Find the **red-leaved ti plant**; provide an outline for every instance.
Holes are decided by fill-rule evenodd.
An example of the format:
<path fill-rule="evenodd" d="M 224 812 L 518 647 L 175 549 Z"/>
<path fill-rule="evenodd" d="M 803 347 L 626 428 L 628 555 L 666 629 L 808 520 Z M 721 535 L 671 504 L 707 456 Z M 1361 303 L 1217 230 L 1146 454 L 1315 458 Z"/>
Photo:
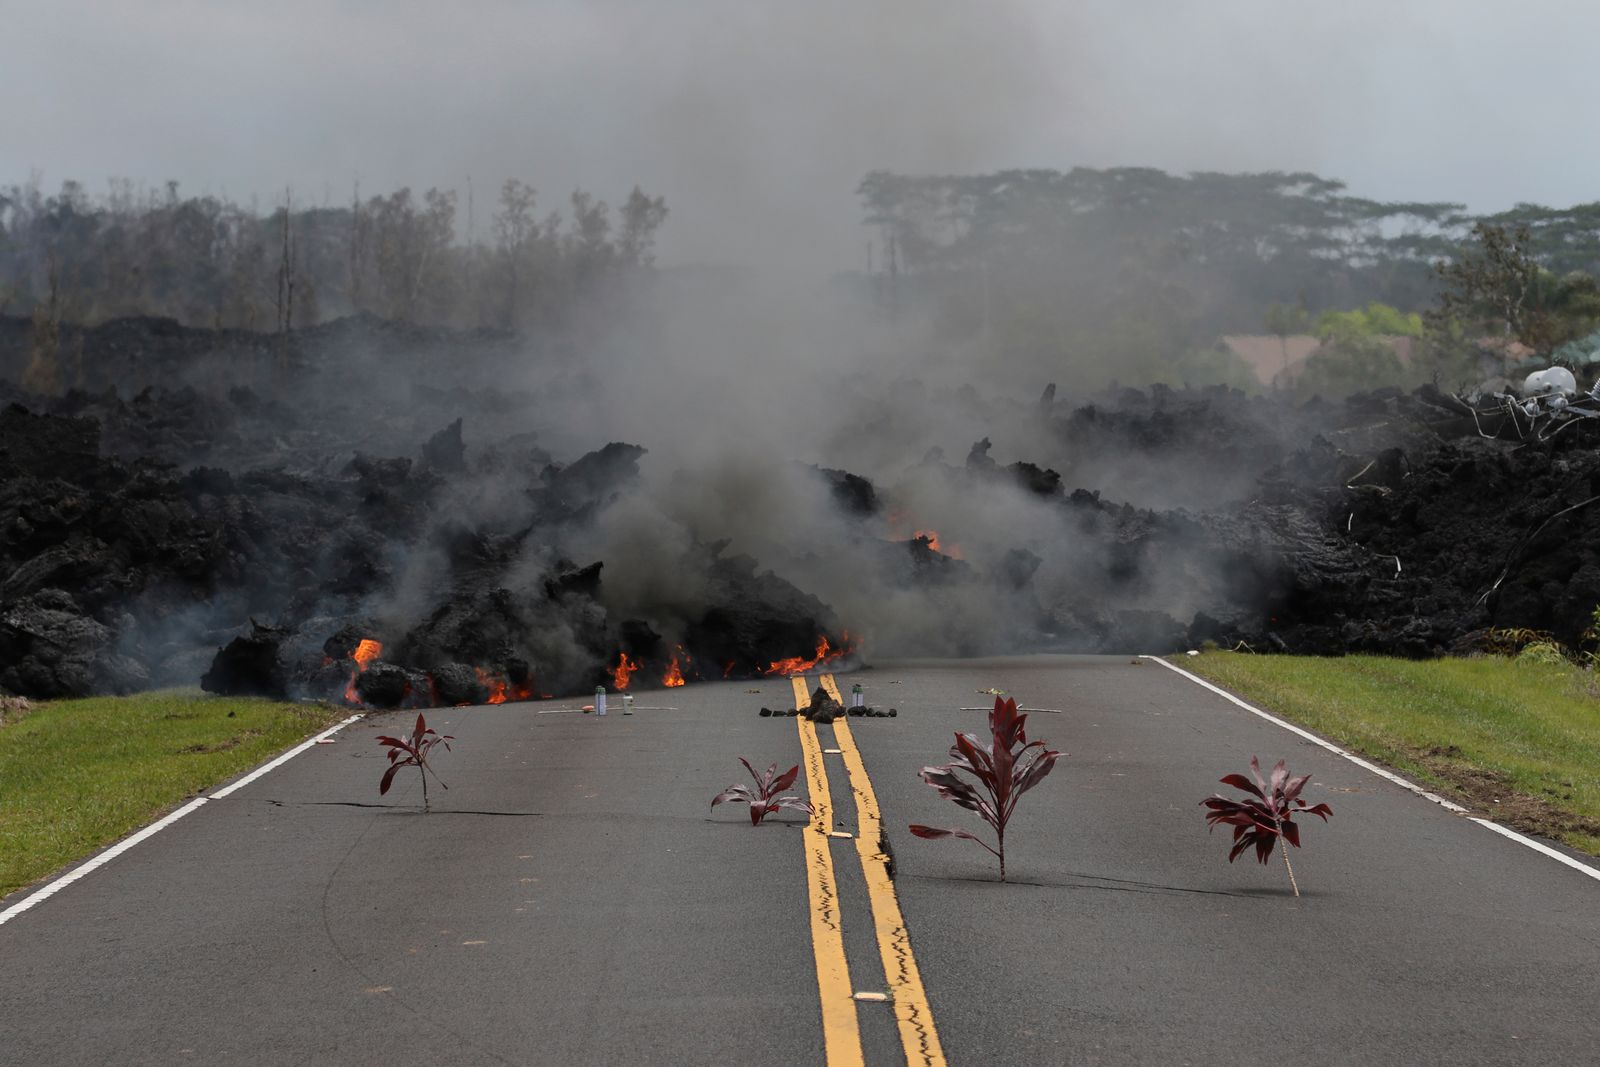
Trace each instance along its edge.
<path fill-rule="evenodd" d="M 798 764 L 779 776 L 776 763 L 770 765 L 764 774 L 758 774 L 747 760 L 740 756 L 740 762 L 746 767 L 756 784 L 755 789 L 741 785 L 733 785 L 716 795 L 710 803 L 713 808 L 720 803 L 736 801 L 750 804 L 751 825 L 759 825 L 766 816 L 781 808 L 788 808 L 812 814 L 812 805 L 796 796 L 781 794 L 795 783 L 799 770 Z"/>
<path fill-rule="evenodd" d="M 1259 863 L 1267 864 L 1280 837 L 1296 848 L 1300 847 L 1299 828 L 1293 821 L 1295 814 L 1317 815 L 1325 821 L 1333 812 L 1326 802 L 1310 806 L 1299 796 L 1311 775 L 1290 778 L 1284 761 L 1280 760 L 1272 770 L 1269 781 L 1262 781 L 1258 758 L 1252 757 L 1250 768 L 1253 781 L 1239 774 L 1230 774 L 1220 779 L 1221 783 L 1241 790 L 1250 795 L 1248 799 L 1236 800 L 1214 795 L 1200 803 L 1211 809 L 1206 818 L 1211 829 L 1222 823 L 1233 826 L 1233 846 L 1228 858 L 1230 863 L 1253 845 Z M 1301 896 L 1286 846 L 1282 854 L 1295 897 Z"/>
<path fill-rule="evenodd" d="M 1018 715 L 1015 699 L 997 699 L 988 720 L 993 742 L 984 745 L 976 735 L 957 732 L 950 753 L 953 762 L 944 766 L 922 768 L 921 778 L 959 806 L 978 813 L 996 832 L 996 848 L 967 831 L 910 825 L 910 833 L 925 839 L 960 838 L 973 840 L 999 858 L 1001 882 L 1006 881 L 1005 830 L 1021 796 L 1036 785 L 1049 773 L 1062 753 L 1047 749 L 1043 741 L 1027 741 L 1025 734 L 1025 714 Z M 956 775 L 963 770 L 977 780 L 975 786 Z"/>
<path fill-rule="evenodd" d="M 409 766 L 416 766 L 422 774 L 425 812 L 429 810 L 427 787 L 429 774 L 438 777 L 428 760 L 434 748 L 441 743 L 450 751 L 449 742 L 455 739 L 450 735 L 441 735 L 427 726 L 424 716 L 419 713 L 414 732 L 410 735 L 401 737 L 379 736 L 376 742 L 389 747 L 388 757 L 390 764 L 380 783 L 380 795 L 386 794 L 399 770 Z M 449 788 L 440 780 L 441 788 Z"/>

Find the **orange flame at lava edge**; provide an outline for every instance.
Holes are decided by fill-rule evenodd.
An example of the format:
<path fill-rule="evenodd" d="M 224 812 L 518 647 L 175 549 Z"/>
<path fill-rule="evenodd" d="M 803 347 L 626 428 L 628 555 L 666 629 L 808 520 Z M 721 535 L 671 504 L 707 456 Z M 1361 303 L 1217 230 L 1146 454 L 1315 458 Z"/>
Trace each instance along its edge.
<path fill-rule="evenodd" d="M 661 684 L 670 689 L 683 685 L 683 667 L 694 664 L 694 657 L 689 654 L 682 645 L 678 645 L 678 651 L 672 654 L 672 661 L 667 667 L 667 675 L 662 675 Z"/>
<path fill-rule="evenodd" d="M 357 664 L 356 668 L 351 674 L 344 696 L 347 703 L 358 705 L 363 703 L 355 685 L 357 677 L 382 655 L 383 646 L 380 642 L 370 639 L 361 639 L 356 649 L 349 656 Z"/>
<path fill-rule="evenodd" d="M 617 690 L 626 690 L 629 686 L 632 673 L 638 670 L 640 666 L 638 662 L 629 658 L 625 652 L 619 652 L 619 661 L 616 667 L 611 670 L 613 685 Z"/>
<path fill-rule="evenodd" d="M 960 546 L 954 543 L 942 546 L 937 532 L 930 530 L 916 530 L 913 535 L 913 539 L 925 541 L 929 549 L 954 559 L 964 559 L 964 555 Z"/>
<path fill-rule="evenodd" d="M 827 635 L 819 635 L 814 657 L 810 659 L 802 657 L 790 657 L 772 662 L 763 673 L 788 676 L 800 674 L 820 666 L 828 666 L 855 650 L 847 630 L 843 634 L 843 648 L 833 649 Z"/>
<path fill-rule="evenodd" d="M 490 692 L 485 702 L 492 705 L 505 703 L 507 699 L 507 681 L 501 676 L 491 674 L 479 666 L 473 668 L 478 681 L 482 685 Z"/>
<path fill-rule="evenodd" d="M 489 694 L 485 702 L 494 706 L 511 701 L 524 701 L 533 699 L 533 691 L 531 678 L 525 683 L 511 683 L 503 675 L 491 673 L 480 667 L 473 667 L 479 683 L 488 688 Z"/>

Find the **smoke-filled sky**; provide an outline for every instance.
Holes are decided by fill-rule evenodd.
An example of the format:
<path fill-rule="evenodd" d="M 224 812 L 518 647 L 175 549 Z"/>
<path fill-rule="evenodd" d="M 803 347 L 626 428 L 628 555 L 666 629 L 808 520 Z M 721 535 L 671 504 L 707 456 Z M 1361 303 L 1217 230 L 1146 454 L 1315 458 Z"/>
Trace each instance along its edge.
<path fill-rule="evenodd" d="M 1381 199 L 1455 200 L 1486 211 L 1524 201 L 1563 204 L 1600 199 L 1600 142 L 1591 133 L 1600 6 L 1589 0 L 1346 0 L 1338 5 L 1289 0 L 806 0 L 491 0 L 452 4 L 411 0 L 170 0 L 109 4 L 78 0 L 0 0 L 0 181 L 81 179 L 95 192 L 112 176 L 266 201 L 289 183 L 301 202 L 346 202 L 357 178 L 366 192 L 445 185 L 475 191 L 477 235 L 485 236 L 498 183 L 517 175 L 541 189 L 543 209 L 561 208 L 575 184 L 615 202 L 637 181 L 672 208 L 660 251 L 663 262 L 787 262 L 833 270 L 862 266 L 867 239 L 853 191 L 866 170 L 973 172 L 1017 166 L 1154 166 L 1172 171 L 1304 169 L 1347 180 L 1354 193 Z"/>

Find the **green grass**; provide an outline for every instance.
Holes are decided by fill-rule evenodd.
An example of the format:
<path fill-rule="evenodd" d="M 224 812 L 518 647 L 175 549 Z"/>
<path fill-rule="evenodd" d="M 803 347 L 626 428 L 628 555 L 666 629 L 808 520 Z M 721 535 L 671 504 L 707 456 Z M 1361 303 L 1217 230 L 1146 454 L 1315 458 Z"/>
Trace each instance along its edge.
<path fill-rule="evenodd" d="M 1493 657 L 1415 661 L 1366 656 L 1323 658 L 1208 652 L 1196 657 L 1176 657 L 1174 661 L 1264 708 L 1442 791 L 1462 797 L 1473 807 L 1509 824 L 1562 841 L 1590 854 L 1600 854 L 1600 705 L 1593 676 L 1571 664 L 1538 663 Z"/>
<path fill-rule="evenodd" d="M 129 833 L 189 797 L 238 774 L 345 716 L 345 710 L 328 706 L 283 704 L 261 699 L 218 698 L 175 689 L 125 697 L 96 698 L 35 704 L 31 712 L 0 726 L 0 896 L 25 886 Z"/>

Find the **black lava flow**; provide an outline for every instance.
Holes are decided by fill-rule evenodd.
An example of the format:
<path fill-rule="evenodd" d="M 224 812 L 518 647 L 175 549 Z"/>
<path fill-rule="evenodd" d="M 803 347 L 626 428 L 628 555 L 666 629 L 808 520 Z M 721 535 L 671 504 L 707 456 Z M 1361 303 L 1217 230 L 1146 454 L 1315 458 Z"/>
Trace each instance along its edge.
<path fill-rule="evenodd" d="M 343 353 L 380 351 L 399 368 L 439 357 L 503 359 L 507 338 L 426 333 L 363 318 L 306 332 L 289 351 L 269 337 L 200 331 L 134 318 L 84 332 L 74 340 L 88 389 L 45 398 L 17 386 L 30 342 L 16 319 L 0 323 L 0 691 L 46 699 L 200 683 L 213 692 L 398 706 L 431 706 L 590 692 L 630 666 L 634 687 L 656 687 L 665 678 L 760 677 L 775 661 L 815 659 L 820 638 L 835 655 L 851 641 L 829 605 L 721 542 L 689 545 L 674 564 L 703 575 L 694 603 L 675 606 L 672 633 L 653 618 L 617 617 L 604 606 L 605 561 L 577 552 L 610 504 L 637 490 L 642 447 L 618 441 L 562 464 L 525 432 L 469 448 L 463 427 L 514 408 L 518 398 L 497 390 L 366 384 Z M 1433 655 L 1471 649 L 1495 626 L 1546 631 L 1571 646 L 1585 640 L 1600 587 L 1600 443 L 1586 424 L 1542 442 L 1525 441 L 1434 390 L 1386 391 L 1300 406 L 1223 390 L 1158 389 L 1028 406 L 1043 457 L 1072 455 L 1073 464 L 995 463 L 982 440 L 961 467 L 932 460 L 952 485 L 1001 478 L 1057 515 L 1071 561 L 1057 563 L 1084 592 L 1067 606 L 1043 603 L 1031 586 L 1048 553 L 1022 545 L 981 567 L 943 555 L 928 540 L 868 538 L 850 548 L 878 561 L 885 587 L 1003 588 L 1031 648 L 1094 652 L 1169 652 L 1209 641 L 1267 652 Z M 1146 508 L 1116 498 L 1116 485 L 1074 486 L 1073 479 L 1112 457 L 1141 486 L 1189 480 L 1194 469 L 1226 470 L 1232 485 L 1212 501 Z M 847 519 L 878 509 L 873 483 L 849 472 L 814 469 Z M 339 404 L 280 394 L 263 385 L 303 375 Z M 498 495 L 493 507 L 465 506 L 489 485 Z M 425 555 L 429 580 L 413 580 Z"/>

